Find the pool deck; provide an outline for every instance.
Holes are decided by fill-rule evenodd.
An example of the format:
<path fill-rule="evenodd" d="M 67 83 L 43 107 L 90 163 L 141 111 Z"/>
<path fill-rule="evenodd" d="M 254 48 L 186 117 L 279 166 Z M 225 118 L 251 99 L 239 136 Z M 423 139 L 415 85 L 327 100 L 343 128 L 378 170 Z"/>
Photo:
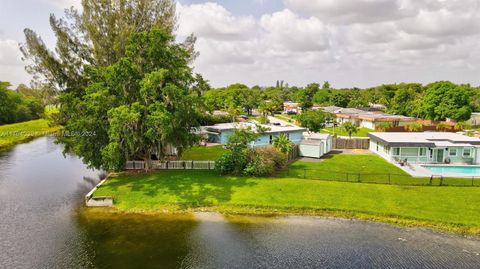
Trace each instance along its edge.
<path fill-rule="evenodd" d="M 480 173 L 479 175 L 464 174 L 458 173 L 446 173 L 438 174 L 440 173 L 435 173 L 424 167 L 424 165 L 434 166 L 436 164 L 409 164 L 409 166 L 402 166 L 396 163 L 392 163 L 407 173 L 414 177 L 424 177 L 439 176 L 448 177 L 463 178 L 480 177 Z M 451 164 L 451 166 L 473 166 L 471 165 Z M 442 166 L 447 166 L 444 164 L 439 164 Z"/>

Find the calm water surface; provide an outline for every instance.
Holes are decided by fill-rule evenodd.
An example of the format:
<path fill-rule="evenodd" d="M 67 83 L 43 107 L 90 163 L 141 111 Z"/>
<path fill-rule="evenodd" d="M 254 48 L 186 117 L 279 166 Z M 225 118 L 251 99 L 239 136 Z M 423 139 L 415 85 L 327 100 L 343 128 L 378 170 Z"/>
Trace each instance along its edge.
<path fill-rule="evenodd" d="M 95 210 L 86 210 L 82 208 L 83 195 L 98 181 L 99 172 L 87 169 L 78 158 L 72 156 L 62 157 L 62 146 L 54 144 L 51 138 L 41 138 L 0 154 L 0 268 L 302 268 L 480 268 L 480 240 L 458 236 L 442 234 L 420 229 L 403 229 L 384 224 L 346 220 L 301 217 L 269 218 L 230 216 L 207 213 L 188 215 L 151 216 L 121 215 Z"/>

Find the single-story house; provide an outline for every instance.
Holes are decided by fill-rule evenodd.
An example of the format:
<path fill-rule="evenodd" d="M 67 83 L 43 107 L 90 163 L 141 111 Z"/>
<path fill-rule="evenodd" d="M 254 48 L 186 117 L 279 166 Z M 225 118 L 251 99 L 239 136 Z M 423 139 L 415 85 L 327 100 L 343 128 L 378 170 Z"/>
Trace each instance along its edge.
<path fill-rule="evenodd" d="M 260 125 L 259 125 L 267 130 L 254 142 L 252 142 L 252 146 L 265 146 L 271 144 L 273 140 L 273 138 L 277 136 L 282 133 L 286 135 L 293 144 L 299 145 L 303 138 L 303 134 L 306 130 L 305 128 L 294 126 Z M 228 143 L 228 137 L 233 133 L 235 128 L 252 128 L 252 130 L 256 131 L 257 125 L 253 123 L 245 122 L 240 123 L 226 123 L 216 124 L 212 126 L 203 127 L 204 131 L 207 133 L 209 142 L 224 144 Z"/>
<path fill-rule="evenodd" d="M 472 112 L 470 119 L 466 121 L 466 122 L 472 126 L 480 126 L 480 112 L 474 112 L 473 114 Z"/>
<path fill-rule="evenodd" d="M 316 158 L 320 158 L 324 155 L 331 151 L 333 142 L 332 140 L 332 136 L 328 134 L 313 133 L 308 135 L 305 135 L 305 139 L 300 142 L 299 149 L 299 156 L 304 157 Z"/>
<path fill-rule="evenodd" d="M 284 113 L 295 113 L 297 114 L 301 113 L 301 106 L 300 108 L 299 103 L 291 102 L 284 102 L 283 105 L 283 109 Z"/>
<path fill-rule="evenodd" d="M 323 111 L 330 113 L 334 113 L 336 116 L 336 120 L 338 124 L 342 124 L 346 122 L 351 122 L 357 126 L 370 129 L 375 130 L 379 123 L 388 122 L 392 124 L 392 127 L 403 126 L 416 122 L 416 118 L 403 116 L 404 115 L 395 115 L 389 114 L 379 111 L 366 111 L 361 109 L 353 108 L 346 108 L 336 109 L 336 107 L 325 107 Z"/>
<path fill-rule="evenodd" d="M 369 149 L 373 152 L 392 162 L 397 162 L 406 160 L 411 163 L 445 163 L 480 164 L 480 139 L 475 137 L 471 137 L 456 133 L 442 132 L 373 132 L 368 134 L 370 138 Z"/>

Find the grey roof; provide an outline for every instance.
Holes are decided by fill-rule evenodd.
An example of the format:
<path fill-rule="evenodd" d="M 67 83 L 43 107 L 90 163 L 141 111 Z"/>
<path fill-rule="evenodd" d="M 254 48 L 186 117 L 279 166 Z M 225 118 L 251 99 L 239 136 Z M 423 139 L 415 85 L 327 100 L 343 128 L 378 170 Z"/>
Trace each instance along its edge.
<path fill-rule="evenodd" d="M 322 141 L 320 140 L 302 140 L 300 143 L 300 145 L 321 145 Z"/>
<path fill-rule="evenodd" d="M 321 109 L 325 112 L 330 113 L 336 113 L 341 110 L 343 109 L 343 108 L 336 106 L 326 106 L 328 107 L 324 107 Z"/>
<path fill-rule="evenodd" d="M 471 137 L 456 133 L 442 132 L 372 132 L 367 135 L 373 140 L 380 141 L 390 146 L 419 146 L 438 147 L 461 146 L 469 146 L 480 145 L 480 139 L 475 137 Z"/>
<path fill-rule="evenodd" d="M 285 126 L 270 125 L 260 124 L 255 124 L 247 122 L 242 122 L 238 123 L 226 123 L 216 124 L 212 126 L 205 126 L 205 128 L 209 131 L 215 131 L 220 132 L 237 128 L 252 128 L 252 130 L 256 131 L 256 126 L 258 125 L 267 129 L 268 130 L 264 132 L 266 133 L 272 133 L 293 132 L 300 131 L 302 132 L 307 130 L 305 128 L 291 125 Z"/>
<path fill-rule="evenodd" d="M 323 140 L 327 139 L 331 137 L 332 136 L 328 134 L 318 133 L 312 133 L 308 134 L 308 133 L 304 135 L 308 140 Z"/>

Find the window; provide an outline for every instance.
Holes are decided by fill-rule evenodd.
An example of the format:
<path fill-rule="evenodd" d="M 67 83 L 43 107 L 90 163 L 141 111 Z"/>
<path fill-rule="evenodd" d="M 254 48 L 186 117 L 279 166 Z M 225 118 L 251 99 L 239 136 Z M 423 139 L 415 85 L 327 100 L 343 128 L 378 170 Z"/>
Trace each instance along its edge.
<path fill-rule="evenodd" d="M 426 148 L 419 148 L 419 156 L 426 156 L 427 150 Z"/>
<path fill-rule="evenodd" d="M 463 157 L 470 157 L 471 155 L 471 149 L 469 148 L 464 148 L 463 151 Z"/>
<path fill-rule="evenodd" d="M 418 149 L 419 148 L 402 148 L 402 157 L 417 157 L 419 152 Z"/>
<path fill-rule="evenodd" d="M 377 142 L 376 146 L 376 150 L 378 153 L 379 149 L 379 144 Z"/>
<path fill-rule="evenodd" d="M 450 157 L 455 156 L 457 156 L 457 149 L 455 148 L 450 148 L 449 151 L 449 155 Z"/>
<path fill-rule="evenodd" d="M 398 156 L 400 155 L 400 148 L 394 148 L 393 153 L 393 155 Z"/>

